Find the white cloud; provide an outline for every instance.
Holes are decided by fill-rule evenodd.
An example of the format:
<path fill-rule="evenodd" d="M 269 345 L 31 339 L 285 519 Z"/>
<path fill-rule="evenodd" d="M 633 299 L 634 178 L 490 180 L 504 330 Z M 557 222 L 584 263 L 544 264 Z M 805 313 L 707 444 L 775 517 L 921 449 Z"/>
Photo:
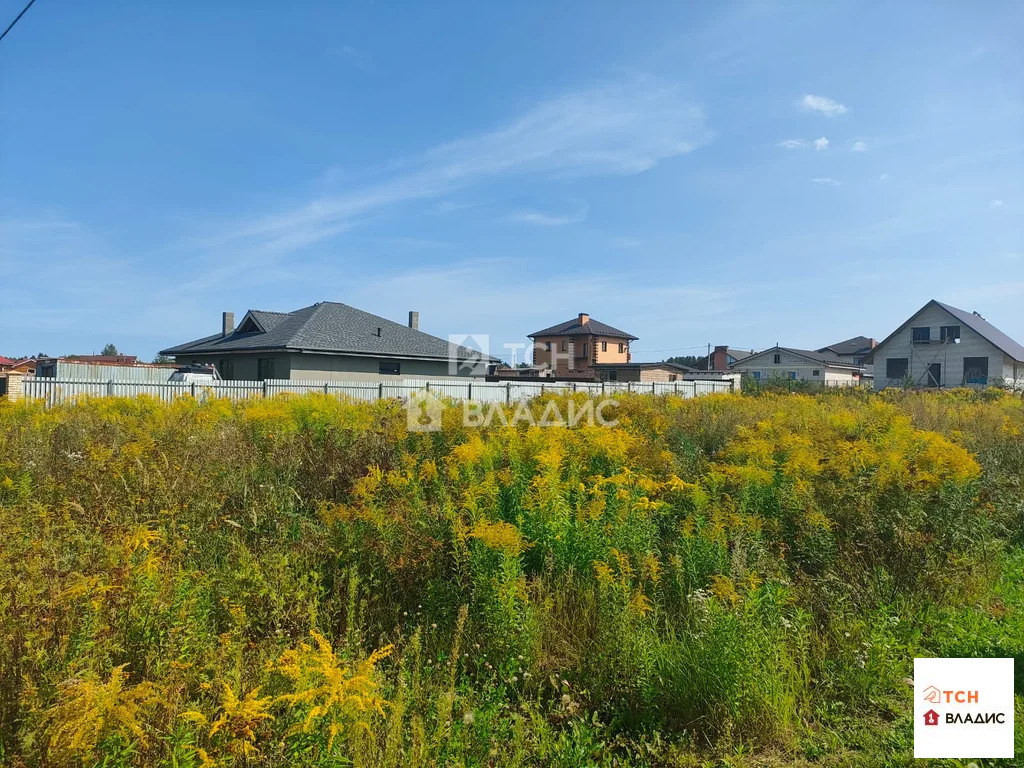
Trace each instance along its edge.
<path fill-rule="evenodd" d="M 1000 208 L 1004 206 L 1004 201 L 1000 199 L 994 199 L 989 204 L 990 208 L 995 209 Z"/>
<path fill-rule="evenodd" d="M 804 96 L 799 103 L 804 110 L 821 112 L 827 117 L 832 117 L 845 114 L 849 109 L 844 105 L 825 97 L 808 94 Z"/>
<path fill-rule="evenodd" d="M 815 177 L 811 179 L 812 183 L 823 185 L 839 186 L 842 183 L 831 177 Z"/>
<path fill-rule="evenodd" d="M 807 146 L 807 142 L 802 139 L 788 139 L 778 142 L 777 146 L 790 150 L 803 148 Z"/>
<path fill-rule="evenodd" d="M 557 214 L 536 210 L 525 209 L 517 211 L 509 215 L 506 220 L 510 222 L 528 224 L 540 226 L 562 226 L 581 222 L 585 220 L 589 211 L 589 206 L 585 204 L 580 204 L 575 212 L 564 214 Z"/>
<path fill-rule="evenodd" d="M 880 181 L 885 182 L 889 179 L 889 175 L 886 173 L 884 173 L 879 176 Z"/>
<path fill-rule="evenodd" d="M 489 132 L 452 141 L 391 165 L 391 173 L 376 184 L 355 188 L 343 194 L 318 198 L 300 206 L 240 223 L 201 243 L 207 246 L 239 245 L 285 251 L 331 237 L 352 225 L 354 221 L 402 203 L 435 198 L 497 176 L 526 175 L 567 176 L 635 175 L 662 162 L 688 153 L 711 139 L 701 108 L 685 100 L 675 87 L 645 79 L 573 92 L 541 102 L 507 124 Z"/>
<path fill-rule="evenodd" d="M 861 140 L 857 140 L 852 145 L 851 150 L 855 152 L 863 152 L 867 151 L 868 147 L 866 142 Z"/>
<path fill-rule="evenodd" d="M 829 140 L 825 137 L 820 137 L 814 141 L 815 150 L 819 151 L 826 150 L 829 146 Z"/>

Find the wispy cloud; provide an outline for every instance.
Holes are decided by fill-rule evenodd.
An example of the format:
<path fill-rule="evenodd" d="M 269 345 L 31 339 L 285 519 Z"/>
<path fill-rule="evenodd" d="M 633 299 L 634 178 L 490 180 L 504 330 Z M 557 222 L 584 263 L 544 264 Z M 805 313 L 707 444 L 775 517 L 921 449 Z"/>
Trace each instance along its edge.
<path fill-rule="evenodd" d="M 861 140 L 853 142 L 851 147 L 851 151 L 858 152 L 864 152 L 868 150 L 868 146 L 866 142 Z"/>
<path fill-rule="evenodd" d="M 820 137 L 814 141 L 815 150 L 820 151 L 828 149 L 829 145 L 829 140 L 825 137 Z"/>
<path fill-rule="evenodd" d="M 683 155 L 711 139 L 701 108 L 685 100 L 675 87 L 647 80 L 637 81 L 579 91 L 544 101 L 509 123 L 490 132 L 449 142 L 397 163 L 383 180 L 335 196 L 321 197 L 297 207 L 239 223 L 204 242 L 209 246 L 258 246 L 282 252 L 335 236 L 362 218 L 403 203 L 439 197 L 495 177 L 517 175 L 574 176 L 630 175 L 643 172 L 666 160 Z"/>
<path fill-rule="evenodd" d="M 516 211 L 508 216 L 504 220 L 515 223 L 521 223 L 542 226 L 562 226 L 575 223 L 579 223 L 585 220 L 589 211 L 589 206 L 583 202 L 576 206 L 576 210 L 568 213 L 553 213 L 537 210 L 525 209 Z"/>
<path fill-rule="evenodd" d="M 811 178 L 811 182 L 816 184 L 823 185 L 838 186 L 842 183 L 831 177 L 817 177 Z"/>
<path fill-rule="evenodd" d="M 1004 201 L 1000 199 L 995 199 L 990 201 L 989 207 L 993 209 L 997 209 L 1004 206 Z"/>
<path fill-rule="evenodd" d="M 880 181 L 884 182 L 888 181 L 889 177 L 890 176 L 886 173 L 882 173 L 879 178 Z"/>
<path fill-rule="evenodd" d="M 786 139 L 778 142 L 777 146 L 786 149 L 791 150 L 803 148 L 807 146 L 808 142 L 802 139 Z"/>
<path fill-rule="evenodd" d="M 844 105 L 826 97 L 807 94 L 800 100 L 799 104 L 804 110 L 820 112 L 827 117 L 833 117 L 844 114 L 848 111 L 848 108 Z"/>

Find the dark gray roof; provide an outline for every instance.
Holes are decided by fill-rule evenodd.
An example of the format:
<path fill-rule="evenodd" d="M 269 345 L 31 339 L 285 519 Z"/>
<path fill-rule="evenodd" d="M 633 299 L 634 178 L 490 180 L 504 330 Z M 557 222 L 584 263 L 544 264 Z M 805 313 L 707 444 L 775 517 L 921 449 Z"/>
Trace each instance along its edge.
<path fill-rule="evenodd" d="M 669 368 L 683 372 L 698 372 L 697 369 L 675 363 L 662 361 L 660 362 L 640 362 L 618 363 L 599 363 L 591 364 L 591 368 L 606 370 L 607 369 L 639 369 L 662 368 Z"/>
<path fill-rule="evenodd" d="M 216 334 L 163 350 L 160 354 L 175 355 L 193 353 L 222 353 L 277 350 L 301 352 L 344 353 L 375 356 L 448 360 L 453 353 L 459 359 L 482 357 L 478 351 L 452 344 L 445 340 L 341 303 L 321 302 L 310 306 L 287 313 L 250 310 L 239 325 L 242 329 L 250 318 L 264 330 L 244 333 L 237 330 L 227 336 Z M 498 360 L 488 355 L 483 355 L 483 359 Z"/>
<path fill-rule="evenodd" d="M 960 322 L 973 330 L 1016 361 L 1024 363 L 1024 347 L 988 322 L 980 315 L 973 312 L 969 312 L 932 299 L 874 348 L 865 358 L 865 362 L 873 362 L 874 353 L 890 340 L 894 336 L 911 323 L 915 317 L 933 304 L 944 310 Z"/>
<path fill-rule="evenodd" d="M 822 348 L 816 351 L 823 353 L 831 352 L 838 355 L 855 355 L 861 353 L 865 353 L 872 348 L 873 339 L 862 336 L 857 336 Z"/>
<path fill-rule="evenodd" d="M 811 360 L 832 366 L 836 366 L 848 368 L 863 369 L 863 365 L 851 363 L 850 361 L 838 359 L 835 354 L 828 351 L 823 352 L 776 346 L 748 356 L 744 359 L 738 361 L 734 366 L 740 364 L 746 364 L 753 361 L 753 359 L 769 353 L 782 352 L 786 352 L 805 357 Z"/>
<path fill-rule="evenodd" d="M 543 336 L 597 335 L 621 338 L 637 341 L 637 337 L 591 318 L 587 323 L 581 324 L 578 317 L 570 320 L 533 333 L 527 337 L 532 338 Z"/>

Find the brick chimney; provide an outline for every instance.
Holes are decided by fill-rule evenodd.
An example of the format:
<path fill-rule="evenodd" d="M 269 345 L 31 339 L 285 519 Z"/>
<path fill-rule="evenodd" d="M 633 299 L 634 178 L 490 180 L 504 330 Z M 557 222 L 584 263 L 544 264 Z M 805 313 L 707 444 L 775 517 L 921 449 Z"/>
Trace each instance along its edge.
<path fill-rule="evenodd" d="M 408 316 L 408 327 L 415 330 L 418 330 L 419 320 L 419 311 L 409 311 Z"/>
<path fill-rule="evenodd" d="M 227 337 L 234 331 L 234 312 L 222 312 L 222 336 Z"/>
<path fill-rule="evenodd" d="M 727 345 L 716 345 L 714 349 L 712 360 L 712 370 L 717 371 L 724 371 L 728 370 L 728 349 Z"/>
<path fill-rule="evenodd" d="M 578 317 L 578 321 L 580 325 L 585 325 L 589 323 L 590 319 L 589 314 L 585 313 L 579 313 Z"/>

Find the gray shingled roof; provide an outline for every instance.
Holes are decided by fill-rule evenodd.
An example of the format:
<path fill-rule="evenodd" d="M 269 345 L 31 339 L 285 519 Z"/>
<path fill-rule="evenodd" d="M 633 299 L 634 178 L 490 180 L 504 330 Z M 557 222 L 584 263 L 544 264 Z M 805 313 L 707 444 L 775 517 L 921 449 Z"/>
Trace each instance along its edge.
<path fill-rule="evenodd" d="M 834 353 L 822 352 L 792 348 L 787 348 L 776 346 L 748 356 L 742 360 L 738 360 L 732 367 L 751 363 L 753 359 L 769 353 L 782 352 L 786 352 L 805 357 L 813 361 L 819 362 L 827 365 L 861 369 L 864 365 L 854 364 L 849 361 L 837 359 Z"/>
<path fill-rule="evenodd" d="M 1019 362 L 1024 362 L 1024 347 L 988 322 L 980 315 L 957 308 L 932 299 L 874 348 L 864 359 L 868 362 L 873 362 L 874 354 L 895 335 L 912 322 L 915 317 L 933 304 L 937 305 L 963 324 L 970 328 L 1015 360 Z"/>
<path fill-rule="evenodd" d="M 871 349 L 872 339 L 864 336 L 857 336 L 822 348 L 818 350 L 819 353 L 832 352 L 838 355 L 854 355 L 860 352 L 866 352 Z"/>
<path fill-rule="evenodd" d="M 581 324 L 578 317 L 570 320 L 533 333 L 527 337 L 532 338 L 543 336 L 597 335 L 621 338 L 637 341 L 637 337 L 591 318 L 586 324 Z"/>
<path fill-rule="evenodd" d="M 240 333 L 237 329 L 227 336 L 216 334 L 172 347 L 160 353 L 169 355 L 279 350 L 299 352 L 344 353 L 390 357 L 448 360 L 453 353 L 458 359 L 477 358 L 481 353 L 465 347 L 451 344 L 445 340 L 341 303 L 322 302 L 288 313 L 250 310 L 239 324 L 241 329 L 251 317 L 264 331 Z M 497 361 L 492 356 L 484 355 L 485 360 Z"/>

